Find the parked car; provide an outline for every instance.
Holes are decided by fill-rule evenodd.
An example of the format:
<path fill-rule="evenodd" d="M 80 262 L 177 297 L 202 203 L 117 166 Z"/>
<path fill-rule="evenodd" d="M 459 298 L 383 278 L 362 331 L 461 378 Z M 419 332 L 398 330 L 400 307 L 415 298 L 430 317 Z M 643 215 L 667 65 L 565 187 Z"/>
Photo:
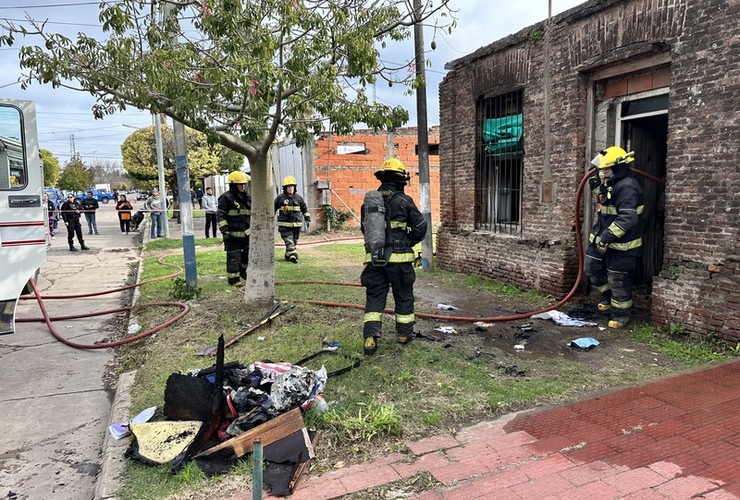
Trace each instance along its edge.
<path fill-rule="evenodd" d="M 111 200 L 115 202 L 113 194 L 106 191 L 95 189 L 90 189 L 77 194 L 76 193 L 75 198 L 79 200 L 86 198 L 87 192 L 92 192 L 94 198 L 100 202 L 106 205 Z"/>
<path fill-rule="evenodd" d="M 48 194 L 49 198 L 54 204 L 54 206 L 58 208 L 65 200 L 65 196 L 63 192 L 57 188 L 49 187 L 45 187 L 44 190 L 45 193 Z"/>
<path fill-rule="evenodd" d="M 137 192 L 136 195 L 136 200 L 139 201 L 148 199 L 148 195 L 146 193 L 142 192 Z"/>

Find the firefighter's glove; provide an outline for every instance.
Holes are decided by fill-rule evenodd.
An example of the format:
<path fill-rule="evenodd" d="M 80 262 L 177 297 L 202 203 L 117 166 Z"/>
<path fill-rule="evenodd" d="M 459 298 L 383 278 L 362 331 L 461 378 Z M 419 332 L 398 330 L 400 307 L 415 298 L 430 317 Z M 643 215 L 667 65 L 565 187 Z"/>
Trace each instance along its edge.
<path fill-rule="evenodd" d="M 596 249 L 599 254 L 604 255 L 606 252 L 608 245 L 601 243 L 600 243 L 596 245 Z"/>
<path fill-rule="evenodd" d="M 226 231 L 222 233 L 222 237 L 224 242 L 229 241 L 233 239 L 233 235 L 228 231 Z"/>
<path fill-rule="evenodd" d="M 310 221 L 308 220 L 305 221 L 306 226 L 306 230 L 308 231 L 310 226 Z"/>

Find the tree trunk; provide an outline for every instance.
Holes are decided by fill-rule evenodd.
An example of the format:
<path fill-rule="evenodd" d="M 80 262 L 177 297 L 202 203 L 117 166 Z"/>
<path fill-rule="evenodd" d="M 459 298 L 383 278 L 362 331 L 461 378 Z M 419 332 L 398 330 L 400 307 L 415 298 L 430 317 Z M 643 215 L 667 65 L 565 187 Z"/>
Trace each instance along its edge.
<path fill-rule="evenodd" d="M 270 305 L 274 302 L 275 266 L 274 257 L 275 253 L 274 244 L 275 219 L 274 214 L 274 185 L 272 176 L 269 170 L 269 163 L 266 157 L 262 156 L 255 161 L 250 161 L 251 171 L 251 191 L 252 197 L 250 245 L 249 264 L 245 289 L 245 303 L 252 307 L 259 308 Z"/>

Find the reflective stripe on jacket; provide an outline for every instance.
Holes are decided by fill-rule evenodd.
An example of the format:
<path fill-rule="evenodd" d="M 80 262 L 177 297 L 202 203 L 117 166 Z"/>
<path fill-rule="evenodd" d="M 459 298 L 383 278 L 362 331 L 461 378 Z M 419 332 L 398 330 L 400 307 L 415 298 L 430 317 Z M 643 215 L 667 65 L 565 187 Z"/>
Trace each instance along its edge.
<path fill-rule="evenodd" d="M 274 203 L 275 212 L 278 214 L 277 221 L 278 227 L 302 227 L 303 221 L 310 222 L 310 214 L 304 200 L 300 194 L 295 193 L 291 196 L 284 192 L 275 198 Z"/>
<path fill-rule="evenodd" d="M 637 255 L 641 255 L 642 239 L 642 231 L 640 217 L 644 211 L 643 192 L 637 180 L 630 171 L 625 176 L 601 186 L 598 196 L 597 218 L 589 236 L 589 241 L 595 244 L 602 243 L 607 245 L 610 249 L 627 252 Z"/>
<path fill-rule="evenodd" d="M 219 230 L 223 233 L 230 232 L 233 237 L 240 238 L 244 238 L 250 234 L 251 218 L 251 198 L 246 192 L 240 193 L 239 191 L 230 189 L 219 197 L 218 201 L 217 222 Z"/>
<path fill-rule="evenodd" d="M 377 189 L 382 193 L 387 205 L 390 219 L 392 253 L 387 262 L 392 263 L 414 262 L 414 253 L 412 247 L 423 240 L 427 231 L 427 224 L 411 197 L 404 193 L 403 188 L 393 183 L 384 183 Z M 364 234 L 364 208 L 361 208 L 361 228 Z M 366 253 L 364 263 L 371 263 L 370 253 Z"/>

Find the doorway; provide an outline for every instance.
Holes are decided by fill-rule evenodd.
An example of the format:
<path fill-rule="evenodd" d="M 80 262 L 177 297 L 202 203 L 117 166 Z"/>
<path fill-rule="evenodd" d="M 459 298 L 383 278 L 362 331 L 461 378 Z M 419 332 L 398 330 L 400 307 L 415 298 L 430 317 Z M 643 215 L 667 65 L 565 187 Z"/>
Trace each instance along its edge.
<path fill-rule="evenodd" d="M 616 143 L 626 150 L 635 152 L 635 161 L 632 165 L 633 169 L 642 171 L 659 179 L 666 179 L 666 166 L 668 123 L 668 89 L 662 89 L 659 94 L 641 97 L 627 96 L 618 102 L 617 118 L 617 129 L 620 133 Z M 642 216 L 643 242 L 643 253 L 635 275 L 635 286 L 649 293 L 652 285 L 652 278 L 660 273 L 663 263 L 665 208 L 665 188 L 651 180 L 637 174 L 635 175 L 643 190 L 645 211 Z"/>

